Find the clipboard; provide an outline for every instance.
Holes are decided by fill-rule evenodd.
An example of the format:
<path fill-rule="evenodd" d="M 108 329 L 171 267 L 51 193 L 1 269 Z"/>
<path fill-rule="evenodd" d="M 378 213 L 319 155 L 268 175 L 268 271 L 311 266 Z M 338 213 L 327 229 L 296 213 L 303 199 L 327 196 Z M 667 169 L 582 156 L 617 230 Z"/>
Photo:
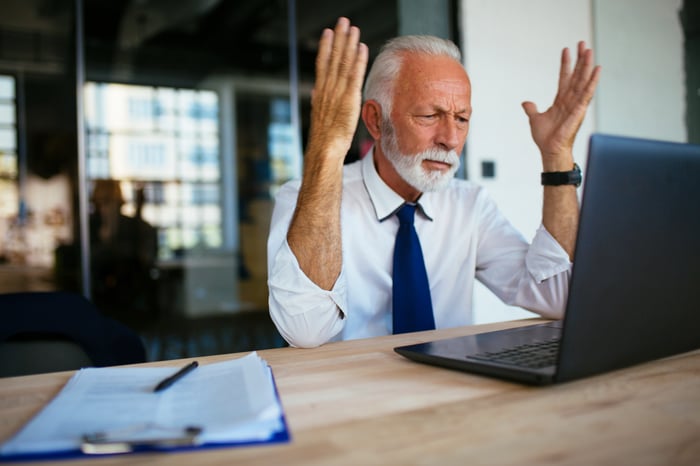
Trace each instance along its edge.
<path fill-rule="evenodd" d="M 59 394 L 17 433 L 0 447 L 0 462 L 57 459 L 99 455 L 114 455 L 154 451 L 168 452 L 282 443 L 289 442 L 291 438 L 271 368 L 254 352 L 244 357 L 201 366 L 189 376 L 162 393 L 153 393 L 153 384 L 174 371 L 172 367 L 89 368 L 78 371 L 66 384 Z M 94 414 L 100 403 L 92 400 L 100 397 L 121 399 L 121 404 L 112 411 L 112 418 L 77 422 Z M 150 412 L 142 413 L 137 410 L 152 401 L 156 405 Z M 64 438 L 57 438 L 54 433 L 63 423 Z M 202 393 L 201 399 L 192 399 L 191 393 Z M 66 412 L 78 419 L 66 419 Z M 130 407 L 134 409 L 134 413 L 123 412 Z M 87 400 L 77 404 L 78 399 Z"/>

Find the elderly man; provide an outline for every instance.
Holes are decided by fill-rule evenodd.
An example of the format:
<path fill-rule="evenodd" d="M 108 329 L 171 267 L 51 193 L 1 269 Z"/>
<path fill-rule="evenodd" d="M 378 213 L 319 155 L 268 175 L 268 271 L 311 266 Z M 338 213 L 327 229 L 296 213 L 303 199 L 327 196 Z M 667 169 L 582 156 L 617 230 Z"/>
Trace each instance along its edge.
<path fill-rule="evenodd" d="M 403 36 L 386 43 L 368 75 L 362 102 L 361 87 L 368 59 L 367 46 L 359 41 L 360 30 L 341 17 L 333 30 L 325 29 L 320 39 L 312 101 L 311 125 L 302 180 L 285 184 L 277 196 L 268 243 L 269 300 L 271 316 L 281 334 L 292 346 L 313 347 L 329 341 L 470 324 L 473 283 L 477 278 L 505 302 L 553 318 L 563 317 L 578 221 L 578 199 L 575 191 L 581 177 L 572 155 L 573 143 L 597 84 L 600 68 L 593 65 L 592 51 L 579 42 L 577 62 L 572 70 L 567 48 L 562 53 L 558 92 L 553 105 L 541 114 L 532 102 L 523 103 L 534 141 L 541 152 L 544 190 L 542 224 L 529 244 L 502 215 L 480 186 L 453 177 L 468 133 L 471 114 L 471 85 L 455 44 L 431 36 Z M 375 143 L 371 151 L 358 162 L 343 165 L 360 115 Z M 413 240 L 403 240 L 398 216 L 409 209 L 406 230 Z M 416 251 L 404 249 L 406 243 L 417 244 L 419 262 L 403 262 Z M 401 275 L 411 271 L 421 284 L 408 284 Z"/>

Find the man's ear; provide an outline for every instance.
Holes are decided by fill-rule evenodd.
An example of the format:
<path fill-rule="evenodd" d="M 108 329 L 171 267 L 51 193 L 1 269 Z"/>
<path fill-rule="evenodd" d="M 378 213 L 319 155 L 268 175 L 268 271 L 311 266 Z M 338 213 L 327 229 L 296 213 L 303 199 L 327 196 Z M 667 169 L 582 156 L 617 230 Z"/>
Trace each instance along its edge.
<path fill-rule="evenodd" d="M 376 142 L 380 139 L 381 133 L 382 110 L 380 104 L 375 100 L 367 100 L 363 105 L 361 115 L 364 123 L 369 133 Z"/>

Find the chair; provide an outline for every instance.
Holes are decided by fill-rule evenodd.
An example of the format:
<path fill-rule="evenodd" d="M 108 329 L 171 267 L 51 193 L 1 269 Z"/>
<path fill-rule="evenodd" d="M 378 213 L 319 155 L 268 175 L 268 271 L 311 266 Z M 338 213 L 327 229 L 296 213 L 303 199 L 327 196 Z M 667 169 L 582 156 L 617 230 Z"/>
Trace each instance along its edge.
<path fill-rule="evenodd" d="M 28 292 L 0 294 L 0 377 L 77 369 L 87 366 L 100 367 L 144 362 L 146 358 L 144 345 L 139 336 L 128 327 L 117 321 L 102 315 L 94 305 L 80 294 L 58 291 L 54 292 Z"/>

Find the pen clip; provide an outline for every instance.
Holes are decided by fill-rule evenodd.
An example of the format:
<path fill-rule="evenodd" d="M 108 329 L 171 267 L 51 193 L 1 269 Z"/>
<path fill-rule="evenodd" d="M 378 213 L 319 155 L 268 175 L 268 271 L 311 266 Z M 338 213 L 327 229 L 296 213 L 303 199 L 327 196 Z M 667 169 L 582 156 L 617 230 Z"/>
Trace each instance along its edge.
<path fill-rule="evenodd" d="M 129 453 L 139 449 L 164 449 L 180 447 L 195 446 L 199 444 L 199 436 L 204 429 L 194 426 L 190 426 L 185 428 L 181 431 L 177 428 L 178 434 L 171 436 L 158 436 L 143 438 L 135 438 L 121 437 L 105 432 L 98 432 L 91 434 L 87 434 L 82 437 L 81 450 L 84 454 L 95 455 Z M 123 435 L 129 434 L 122 432 Z"/>

